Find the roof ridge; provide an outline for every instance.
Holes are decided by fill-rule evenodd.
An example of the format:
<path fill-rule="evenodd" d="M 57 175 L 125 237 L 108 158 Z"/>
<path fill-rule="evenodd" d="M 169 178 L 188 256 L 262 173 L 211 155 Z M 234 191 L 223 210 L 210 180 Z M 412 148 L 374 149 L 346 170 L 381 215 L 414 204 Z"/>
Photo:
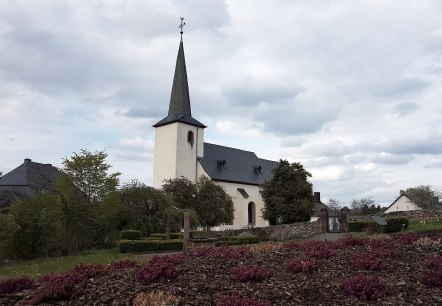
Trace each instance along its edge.
<path fill-rule="evenodd" d="M 251 153 L 257 157 L 259 160 L 259 158 L 256 154 L 255 152 L 241 149 L 236 148 L 227 146 L 220 145 L 207 142 L 204 142 L 204 144 L 206 144 L 215 146 L 222 147 L 235 150 L 244 152 Z"/>

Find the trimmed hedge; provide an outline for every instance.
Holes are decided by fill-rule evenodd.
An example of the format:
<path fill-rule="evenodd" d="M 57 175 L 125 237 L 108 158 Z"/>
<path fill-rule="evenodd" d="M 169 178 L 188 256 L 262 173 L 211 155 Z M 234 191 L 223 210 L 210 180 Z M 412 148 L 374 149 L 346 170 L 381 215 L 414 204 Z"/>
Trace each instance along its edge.
<path fill-rule="evenodd" d="M 179 239 L 172 240 L 120 240 L 120 252 L 123 253 L 148 252 L 151 251 L 160 251 L 179 250 L 183 250 L 183 240 Z"/>
<path fill-rule="evenodd" d="M 409 225 L 409 220 L 406 218 L 402 217 L 398 217 L 396 218 L 392 218 L 385 220 L 387 221 L 387 225 L 385 231 L 388 233 L 399 232 L 403 229 L 407 229 Z"/>
<path fill-rule="evenodd" d="M 193 238 L 219 238 L 223 236 L 224 235 L 220 232 L 214 231 L 191 231 L 190 233 L 190 237 Z"/>
<path fill-rule="evenodd" d="M 363 232 L 364 230 L 368 230 L 372 232 L 382 232 L 382 227 L 378 225 L 373 221 L 358 221 L 354 222 L 349 222 L 348 226 L 350 232 Z M 407 229 L 410 221 L 406 218 L 400 217 L 392 218 L 386 219 L 387 225 L 385 228 L 385 232 L 388 233 L 399 232 L 403 229 Z"/>
<path fill-rule="evenodd" d="M 216 246 L 227 245 L 240 245 L 251 244 L 255 244 L 260 242 L 260 238 L 259 237 L 251 236 L 246 237 L 230 236 L 219 237 L 218 239 L 215 243 Z"/>
<path fill-rule="evenodd" d="M 153 233 L 149 235 L 149 238 L 154 239 L 154 238 L 159 239 L 166 239 L 166 234 L 164 233 Z M 183 239 L 184 235 L 184 233 L 170 233 L 170 239 Z"/>
<path fill-rule="evenodd" d="M 120 239 L 125 240 L 141 240 L 141 231 L 135 230 L 123 230 L 120 235 Z"/>

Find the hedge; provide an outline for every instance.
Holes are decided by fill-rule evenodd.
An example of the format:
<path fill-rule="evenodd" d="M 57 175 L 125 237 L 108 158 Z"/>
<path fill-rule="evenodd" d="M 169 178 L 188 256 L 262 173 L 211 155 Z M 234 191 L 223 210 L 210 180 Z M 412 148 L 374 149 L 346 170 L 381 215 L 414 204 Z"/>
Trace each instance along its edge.
<path fill-rule="evenodd" d="M 376 223 L 373 221 L 356 221 L 354 222 L 349 222 L 348 225 L 349 232 L 362 232 L 368 229 L 371 230 L 375 230 L 376 226 Z"/>
<path fill-rule="evenodd" d="M 141 231 L 135 230 L 123 230 L 120 235 L 120 239 L 125 240 L 140 240 L 141 238 Z"/>
<path fill-rule="evenodd" d="M 348 227 L 350 232 L 362 232 L 367 229 L 373 232 L 382 232 L 383 230 L 387 233 L 399 232 L 403 229 L 407 229 L 409 224 L 409 220 L 407 218 L 400 217 L 396 218 L 392 218 L 386 219 L 387 224 L 384 229 L 373 221 L 363 221 L 349 222 Z"/>
<path fill-rule="evenodd" d="M 385 231 L 386 232 L 388 233 L 399 232 L 403 229 L 407 229 L 409 224 L 409 220 L 406 218 L 402 217 L 398 217 L 396 218 L 392 218 L 385 220 L 387 221 L 387 225 Z"/>
<path fill-rule="evenodd" d="M 236 236 L 225 236 L 218 238 L 218 239 L 215 243 L 216 246 L 225 245 L 235 245 L 254 244 L 259 243 L 260 241 L 259 237 L 253 236 L 240 237 Z"/>
<path fill-rule="evenodd" d="M 164 233 L 153 233 L 149 235 L 149 238 L 166 239 L 166 234 Z M 184 235 L 184 233 L 170 233 L 170 239 L 183 239 Z"/>
<path fill-rule="evenodd" d="M 190 233 L 190 237 L 193 238 L 218 238 L 222 237 L 222 233 L 221 232 L 213 231 L 191 231 Z"/>
<path fill-rule="evenodd" d="M 175 239 L 173 240 L 120 240 L 120 252 L 123 253 L 145 252 L 154 251 L 160 251 L 179 250 L 183 250 L 183 240 L 179 239 Z"/>

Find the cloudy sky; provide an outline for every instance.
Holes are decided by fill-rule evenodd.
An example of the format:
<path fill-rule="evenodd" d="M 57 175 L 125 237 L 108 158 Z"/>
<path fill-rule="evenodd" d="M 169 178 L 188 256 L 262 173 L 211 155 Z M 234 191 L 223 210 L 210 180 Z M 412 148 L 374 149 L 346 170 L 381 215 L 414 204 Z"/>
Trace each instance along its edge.
<path fill-rule="evenodd" d="M 0 171 L 6 173 L 21 164 L 24 158 L 61 167 L 61 159 L 81 149 L 106 150 L 114 171 L 122 171 L 122 182 L 137 179 L 151 185 L 154 136 L 152 125 L 166 116 L 179 40 L 179 16 L 185 16 L 184 42 L 193 116 L 207 125 L 205 141 L 253 151 L 260 157 L 271 159 L 283 158 L 301 162 L 312 175 L 311 181 L 324 199 L 334 198 L 346 203 L 355 198 L 372 197 L 383 205 L 391 204 L 401 189 L 426 184 L 442 190 L 442 1 L 392 1 L 255 1 L 232 1 L 64 0 L 14 1 L 0 0 Z"/>

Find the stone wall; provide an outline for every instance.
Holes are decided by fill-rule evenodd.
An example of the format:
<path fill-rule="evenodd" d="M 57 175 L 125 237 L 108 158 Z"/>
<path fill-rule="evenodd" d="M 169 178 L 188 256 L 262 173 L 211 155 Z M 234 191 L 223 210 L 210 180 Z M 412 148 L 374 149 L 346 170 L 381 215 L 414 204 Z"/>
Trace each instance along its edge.
<path fill-rule="evenodd" d="M 380 214 L 378 215 L 384 218 L 404 217 L 409 219 L 410 220 L 417 220 L 429 218 L 442 218 L 442 211 L 440 210 L 415 210 L 417 211 L 412 211 L 394 212 L 386 214 Z M 349 216 L 348 218 L 349 222 L 361 221 L 372 220 L 369 215 L 365 216 Z"/>
<path fill-rule="evenodd" d="M 247 228 L 246 229 L 232 230 L 228 231 L 230 234 L 235 235 L 244 236 L 251 235 L 259 237 L 262 241 L 275 240 L 300 239 L 309 237 L 316 234 L 321 233 L 321 226 L 319 220 L 312 222 L 300 222 L 291 224 L 277 225 L 265 227 Z"/>

